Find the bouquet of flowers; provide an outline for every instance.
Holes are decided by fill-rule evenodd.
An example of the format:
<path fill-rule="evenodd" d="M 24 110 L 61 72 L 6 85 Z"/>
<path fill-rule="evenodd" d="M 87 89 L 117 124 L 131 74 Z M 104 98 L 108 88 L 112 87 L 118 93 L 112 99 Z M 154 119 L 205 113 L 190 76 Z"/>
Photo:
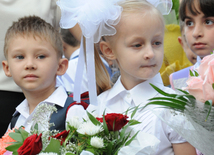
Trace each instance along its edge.
<path fill-rule="evenodd" d="M 35 116 L 37 121 L 29 133 L 22 127 L 8 131 L 4 137 L 3 136 L 0 142 L 5 145 L 0 146 L 1 150 L 1 154 L 8 155 L 8 154 L 19 155 L 48 155 L 46 154 L 55 155 L 59 154 L 68 155 L 103 155 L 125 154 L 120 152 L 126 147 L 132 144 L 137 138 L 139 132 L 134 132 L 130 130 L 130 126 L 138 124 L 139 122 L 133 119 L 129 120 L 127 116 L 122 114 L 112 113 L 107 114 L 103 113 L 103 117 L 101 118 L 95 117 L 91 114 L 87 112 L 88 117 L 83 120 L 82 122 L 76 117 L 71 118 L 67 124 L 66 130 L 61 132 L 53 130 L 40 131 L 39 126 L 41 122 L 39 121 L 43 121 L 43 126 L 50 128 L 53 124 L 48 123 L 48 121 L 43 120 L 46 116 L 42 115 L 44 109 L 55 111 L 54 107 L 50 105 L 46 104 L 41 104 L 38 108 Z M 138 149 L 141 150 L 143 146 L 139 145 Z M 136 111 L 133 112 L 131 117 L 133 117 Z M 135 143 L 135 149 L 137 143 Z"/>
<path fill-rule="evenodd" d="M 190 77 L 187 81 L 187 87 L 183 88 L 182 90 L 178 89 L 180 93 L 176 94 L 170 94 L 161 90 L 155 86 L 151 84 L 154 89 L 165 97 L 159 97 L 151 98 L 149 103 L 146 106 L 153 104 L 163 106 L 172 110 L 173 114 L 173 117 L 169 117 L 166 119 L 160 118 L 180 134 L 189 142 L 204 154 L 213 154 L 214 148 L 214 143 L 213 145 L 214 137 L 214 77 L 214 54 L 204 57 L 196 71 L 190 71 Z M 181 124 L 181 118 L 187 120 L 186 124 Z"/>

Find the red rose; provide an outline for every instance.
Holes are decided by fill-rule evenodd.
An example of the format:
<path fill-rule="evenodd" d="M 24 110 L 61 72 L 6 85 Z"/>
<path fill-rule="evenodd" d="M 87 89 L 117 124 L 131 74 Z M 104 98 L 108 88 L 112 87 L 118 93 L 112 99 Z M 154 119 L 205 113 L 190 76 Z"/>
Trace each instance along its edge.
<path fill-rule="evenodd" d="M 109 113 L 111 114 L 106 114 L 105 116 L 105 120 L 108 127 L 108 130 L 111 131 L 117 131 L 119 130 L 128 123 L 128 119 L 127 121 L 128 116 L 126 115 L 119 114 L 115 113 Z M 103 122 L 103 119 L 101 118 L 96 118 L 98 121 Z"/>
<path fill-rule="evenodd" d="M 19 155 L 35 155 L 39 153 L 40 153 L 40 152 L 42 149 L 42 138 L 41 140 L 42 132 L 39 136 L 36 134 L 31 135 L 31 136 L 26 138 L 22 146 L 17 150 L 18 154 Z"/>
<path fill-rule="evenodd" d="M 67 137 L 70 131 L 69 129 L 69 131 L 65 130 L 59 133 L 54 136 L 50 136 L 53 138 L 59 139 L 61 141 L 60 145 L 61 143 L 61 146 Z"/>

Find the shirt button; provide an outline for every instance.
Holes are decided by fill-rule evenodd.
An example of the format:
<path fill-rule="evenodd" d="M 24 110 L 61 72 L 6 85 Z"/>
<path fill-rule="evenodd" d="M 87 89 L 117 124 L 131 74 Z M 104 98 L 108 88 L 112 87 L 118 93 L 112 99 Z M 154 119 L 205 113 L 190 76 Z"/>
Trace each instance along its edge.
<path fill-rule="evenodd" d="M 131 94 L 127 94 L 127 98 L 130 98 L 131 96 Z"/>
<path fill-rule="evenodd" d="M 28 120 L 27 125 L 30 125 L 32 123 L 29 121 Z"/>

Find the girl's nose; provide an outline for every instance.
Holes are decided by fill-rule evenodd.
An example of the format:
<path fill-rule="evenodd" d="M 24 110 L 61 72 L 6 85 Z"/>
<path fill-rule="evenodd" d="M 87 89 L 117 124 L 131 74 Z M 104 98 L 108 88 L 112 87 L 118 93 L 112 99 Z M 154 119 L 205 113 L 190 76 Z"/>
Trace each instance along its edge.
<path fill-rule="evenodd" d="M 196 24 L 193 31 L 193 34 L 192 34 L 194 38 L 204 37 L 203 36 L 203 26 L 199 24 Z"/>
<path fill-rule="evenodd" d="M 152 46 L 153 45 L 148 45 L 146 49 L 144 50 L 146 50 L 144 55 L 144 59 L 147 60 L 148 59 L 152 59 L 153 58 L 155 54 L 154 55 L 154 50 Z"/>

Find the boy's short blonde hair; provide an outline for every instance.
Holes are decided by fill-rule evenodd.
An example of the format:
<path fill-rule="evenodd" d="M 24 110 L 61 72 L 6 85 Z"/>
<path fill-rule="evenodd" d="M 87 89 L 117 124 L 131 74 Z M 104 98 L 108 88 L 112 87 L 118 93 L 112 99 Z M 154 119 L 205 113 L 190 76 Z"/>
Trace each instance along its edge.
<path fill-rule="evenodd" d="M 61 58 L 63 54 L 63 48 L 61 36 L 57 30 L 52 26 L 44 20 L 37 16 L 27 16 L 25 17 L 21 18 L 18 20 L 19 21 L 13 22 L 12 26 L 9 27 L 6 33 L 5 39 L 4 50 L 4 54 L 7 59 L 8 48 L 10 44 L 10 41 L 17 36 L 27 37 L 32 36 L 35 38 L 35 37 L 39 37 L 40 39 L 44 39 L 49 42 L 50 42 L 53 47 L 57 53 L 58 57 Z"/>

